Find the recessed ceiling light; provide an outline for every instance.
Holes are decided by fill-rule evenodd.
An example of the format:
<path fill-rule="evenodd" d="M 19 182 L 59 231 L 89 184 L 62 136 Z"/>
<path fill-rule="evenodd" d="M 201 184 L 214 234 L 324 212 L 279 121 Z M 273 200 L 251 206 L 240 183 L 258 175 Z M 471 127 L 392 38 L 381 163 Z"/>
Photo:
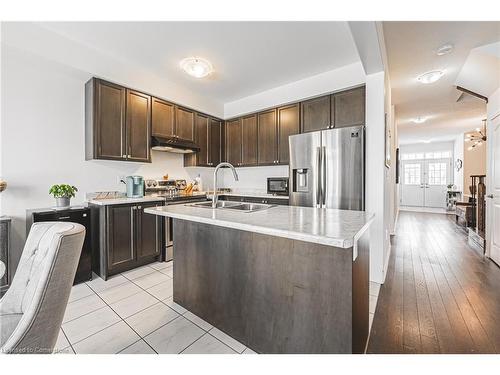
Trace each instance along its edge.
<path fill-rule="evenodd" d="M 416 78 L 421 83 L 428 84 L 433 83 L 439 80 L 444 74 L 444 72 L 439 70 L 434 70 L 436 71 L 431 71 L 423 74 Z"/>
<path fill-rule="evenodd" d="M 427 143 L 425 144 L 431 143 L 431 140 L 424 140 L 423 143 Z"/>
<path fill-rule="evenodd" d="M 451 53 L 454 47 L 452 44 L 446 44 L 440 47 L 436 50 L 436 54 L 439 56 L 442 56 Z"/>
<path fill-rule="evenodd" d="M 424 123 L 427 119 L 427 118 L 419 116 L 419 117 L 413 119 L 412 121 L 417 124 L 419 124 Z"/>
<path fill-rule="evenodd" d="M 211 63 L 207 60 L 202 58 L 196 57 L 191 57 L 183 59 L 180 63 L 180 67 L 188 74 L 194 77 L 198 78 L 202 78 L 207 76 L 213 71 L 213 67 Z"/>

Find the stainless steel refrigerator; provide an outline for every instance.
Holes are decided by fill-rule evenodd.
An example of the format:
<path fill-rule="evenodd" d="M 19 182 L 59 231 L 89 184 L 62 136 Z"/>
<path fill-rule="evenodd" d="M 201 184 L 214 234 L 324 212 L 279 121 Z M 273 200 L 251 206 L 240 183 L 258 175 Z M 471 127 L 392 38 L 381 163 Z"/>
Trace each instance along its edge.
<path fill-rule="evenodd" d="M 332 208 L 351 210 L 365 210 L 365 126 L 357 126 L 299 134 L 289 137 L 290 161 L 290 205 L 300 206 Z"/>

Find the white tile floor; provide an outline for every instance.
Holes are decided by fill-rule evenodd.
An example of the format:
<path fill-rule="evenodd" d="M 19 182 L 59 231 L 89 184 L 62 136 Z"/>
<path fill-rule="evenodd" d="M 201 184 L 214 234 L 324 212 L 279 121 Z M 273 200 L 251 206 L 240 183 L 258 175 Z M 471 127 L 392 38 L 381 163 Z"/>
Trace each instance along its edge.
<path fill-rule="evenodd" d="M 104 354 L 117 353 L 128 354 L 183 353 L 202 354 L 206 353 L 233 354 L 255 354 L 252 350 L 187 310 L 173 302 L 172 262 L 167 263 L 154 263 L 113 277 L 106 281 L 96 277 L 91 281 L 73 287 L 55 350 L 56 353 L 100 353 Z M 375 309 L 380 285 L 370 282 L 370 329 Z"/>
<path fill-rule="evenodd" d="M 167 263 L 155 263 L 117 275 L 106 281 L 96 277 L 91 281 L 73 287 L 57 343 L 55 353 L 122 353 L 126 354 L 185 353 L 226 353 L 230 354 L 245 353 L 255 353 L 248 348 L 182 307 L 173 302 L 172 262 Z"/>

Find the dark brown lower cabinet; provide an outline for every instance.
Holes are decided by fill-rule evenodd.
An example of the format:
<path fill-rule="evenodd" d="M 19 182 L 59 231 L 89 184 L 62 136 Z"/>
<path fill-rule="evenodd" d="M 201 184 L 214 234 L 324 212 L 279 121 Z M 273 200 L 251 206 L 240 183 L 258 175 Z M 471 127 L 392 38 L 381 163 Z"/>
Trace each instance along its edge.
<path fill-rule="evenodd" d="M 132 204 L 110 205 L 103 206 L 91 204 L 93 242 L 92 251 L 92 265 L 93 271 L 105 280 L 110 276 L 120 273 L 157 260 L 161 254 L 163 243 L 163 231 L 162 218 L 157 216 L 143 213 L 145 208 L 163 205 L 163 201 Z"/>
<path fill-rule="evenodd" d="M 162 230 L 161 226 L 162 222 L 162 216 L 154 215 L 144 213 L 144 209 L 161 205 L 155 202 L 152 203 L 145 203 L 138 205 L 136 214 L 137 216 L 136 240 L 137 260 L 148 259 L 159 256 L 161 252 L 162 240 Z"/>
<path fill-rule="evenodd" d="M 107 263 L 107 271 L 111 274 L 116 270 L 126 268 L 135 262 L 134 245 L 134 219 L 136 206 L 124 205 L 110 206 L 107 209 L 107 217 L 105 229 L 107 233 L 108 240 Z"/>

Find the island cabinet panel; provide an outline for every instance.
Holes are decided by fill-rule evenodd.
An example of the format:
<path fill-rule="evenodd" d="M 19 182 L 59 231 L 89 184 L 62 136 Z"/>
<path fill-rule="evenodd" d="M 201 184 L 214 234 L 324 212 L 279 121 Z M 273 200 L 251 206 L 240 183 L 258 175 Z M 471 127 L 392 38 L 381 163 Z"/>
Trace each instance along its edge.
<path fill-rule="evenodd" d="M 332 96 L 332 112 L 334 115 L 334 121 L 335 127 L 347 127 L 352 126 L 365 125 L 365 86 L 337 93 Z"/>
<path fill-rule="evenodd" d="M 242 153 L 242 160 L 240 165 L 244 166 L 248 166 L 257 165 L 258 149 L 258 136 L 257 115 L 250 115 L 242 118 L 241 123 L 242 121 L 242 147 L 241 145 Z"/>
<path fill-rule="evenodd" d="M 130 90 L 127 90 L 127 113 L 126 117 L 127 125 L 127 143 L 128 147 L 127 154 L 127 158 L 132 161 L 138 161 L 147 162 L 151 161 L 150 141 L 151 137 L 151 97 L 142 93 Z"/>
<path fill-rule="evenodd" d="M 152 98 L 152 135 L 162 137 L 170 137 L 175 135 L 175 105 L 173 104 L 157 98 Z"/>
<path fill-rule="evenodd" d="M 368 335 L 368 287 L 368 250 L 361 251 L 365 263 L 359 268 L 353 262 L 353 248 L 340 248 L 189 221 L 174 219 L 174 250 L 175 256 L 173 300 L 258 353 L 363 353 Z M 359 282 L 360 291 L 353 297 L 353 283 Z M 358 305 L 352 298 L 364 299 Z M 366 310 L 358 312 L 359 306 Z"/>
<path fill-rule="evenodd" d="M 93 139 L 87 139 L 87 159 L 109 159 L 122 160 L 125 156 L 125 130 L 126 88 L 101 80 L 95 79 L 88 82 L 86 86 L 86 121 L 87 133 L 93 133 L 93 138 L 91 134 L 87 134 Z"/>
<path fill-rule="evenodd" d="M 208 166 L 214 166 L 218 165 L 221 161 L 221 151 L 222 141 L 221 143 L 222 135 L 222 121 L 211 118 L 210 123 L 208 129 L 209 129 L 208 140 Z"/>
<path fill-rule="evenodd" d="M 163 236 L 163 219 L 157 216 L 144 213 L 144 209 L 163 205 L 164 201 L 156 201 L 133 204 L 103 205 L 90 204 L 92 229 L 92 271 L 105 280 L 111 276 L 160 259 L 164 241 Z"/>
<path fill-rule="evenodd" d="M 194 141 L 194 123 L 195 115 L 193 111 L 188 109 L 176 106 L 175 109 L 175 115 L 176 123 L 175 128 L 176 132 L 176 136 L 183 139 Z"/>
<path fill-rule="evenodd" d="M 226 157 L 227 161 L 235 166 L 240 166 L 242 163 L 242 123 L 241 119 L 234 119 L 226 122 L 225 126 L 226 130 L 226 139 L 225 143 L 226 151 Z"/>
<path fill-rule="evenodd" d="M 267 111 L 258 114 L 258 165 L 268 165 L 277 164 L 277 156 L 278 152 L 277 149 L 278 145 L 276 113 L 275 109 Z"/>
<path fill-rule="evenodd" d="M 300 132 L 300 108 L 299 104 L 288 105 L 277 109 L 278 138 L 277 164 L 289 164 L 289 136 L 301 133 Z"/>
<path fill-rule="evenodd" d="M 332 121 L 331 110 L 330 95 L 328 95 L 301 102 L 301 118 L 302 132 L 308 132 L 328 129 L 333 126 Z"/>

